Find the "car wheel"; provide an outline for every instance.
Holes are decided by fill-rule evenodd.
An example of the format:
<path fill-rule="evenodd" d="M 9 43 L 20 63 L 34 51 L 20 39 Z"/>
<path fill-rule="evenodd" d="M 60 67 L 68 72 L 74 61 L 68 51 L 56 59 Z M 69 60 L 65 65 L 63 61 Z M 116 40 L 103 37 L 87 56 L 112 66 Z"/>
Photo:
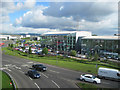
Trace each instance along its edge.
<path fill-rule="evenodd" d="M 81 80 L 85 82 L 85 79 L 83 79 Z"/>
<path fill-rule="evenodd" d="M 92 83 L 97 84 L 97 82 L 95 81 Z"/>

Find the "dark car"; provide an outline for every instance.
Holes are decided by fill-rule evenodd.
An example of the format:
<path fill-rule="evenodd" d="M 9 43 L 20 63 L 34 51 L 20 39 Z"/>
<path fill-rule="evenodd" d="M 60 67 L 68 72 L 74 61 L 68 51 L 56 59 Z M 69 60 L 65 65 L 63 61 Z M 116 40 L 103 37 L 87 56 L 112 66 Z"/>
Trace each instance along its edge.
<path fill-rule="evenodd" d="M 46 71 L 48 69 L 42 64 L 35 64 L 33 65 L 32 66 L 32 67 L 39 71 Z"/>
<path fill-rule="evenodd" d="M 35 70 L 30 70 L 27 72 L 27 76 L 28 75 L 32 78 L 40 78 L 41 75 Z"/>

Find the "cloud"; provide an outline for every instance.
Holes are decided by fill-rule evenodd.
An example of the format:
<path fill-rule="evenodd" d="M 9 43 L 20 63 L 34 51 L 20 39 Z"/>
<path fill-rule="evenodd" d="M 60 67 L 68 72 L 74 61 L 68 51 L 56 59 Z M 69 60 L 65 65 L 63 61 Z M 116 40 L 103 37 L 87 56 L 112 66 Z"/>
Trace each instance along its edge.
<path fill-rule="evenodd" d="M 47 32 L 54 32 L 59 31 L 59 29 L 55 29 L 43 28 L 35 28 L 25 27 L 21 27 L 23 26 L 16 27 L 11 24 L 0 24 L 0 26 L 3 26 L 1 27 L 0 28 L 0 33 L 14 33 L 12 34 L 17 33 L 42 33 L 40 34 Z M 9 30 L 8 31 L 8 29 L 9 29 Z"/>
<path fill-rule="evenodd" d="M 75 27 L 77 23 L 75 21 L 74 22 L 72 17 L 66 17 L 68 18 L 64 17 L 57 17 L 47 16 L 43 15 L 43 10 L 39 8 L 38 9 L 34 9 L 36 10 L 29 11 L 23 15 L 23 16 L 18 19 L 16 19 L 16 21 L 14 25 L 19 25 L 20 24 L 24 27 L 40 28 L 46 28 L 57 29 L 55 28 L 63 29 L 67 28 L 72 29 L 74 25 Z"/>
<path fill-rule="evenodd" d="M 1 12 L 0 16 L 0 20 L 3 20 L 0 22 L 4 23 L 8 22 L 7 23 L 9 22 L 9 18 L 8 14 L 11 13 L 15 12 L 16 11 L 30 9 L 34 8 L 34 7 L 36 3 L 36 0 L 27 0 L 23 2 L 18 2 L 15 4 L 16 3 L 12 0 L 8 0 L 10 1 L 1 1 L 0 4 L 1 8 L 0 6 L 0 14 Z"/>
<path fill-rule="evenodd" d="M 80 19 L 79 20 L 83 19 L 91 21 L 98 21 L 104 19 L 102 18 L 113 13 L 117 11 L 117 3 L 115 2 L 113 3 L 109 2 L 111 3 L 107 2 L 66 2 L 62 3 L 64 2 L 56 3 L 52 2 L 49 7 L 50 8 L 47 8 L 44 12 L 45 16 L 46 15 L 57 17 L 63 17 L 61 16 L 67 17 L 74 16 L 72 17 L 76 20 Z M 63 6 L 64 8 L 61 11 L 61 9 Z M 52 12 L 53 11 L 55 12 Z"/>
<path fill-rule="evenodd" d="M 80 2 L 74 3 L 76 2 L 69 3 L 71 2 L 65 3 L 66 2 L 58 3 L 59 2 L 54 3 L 50 3 L 50 5 L 48 6 L 34 6 L 35 4 L 35 2 L 30 2 L 30 6 L 27 6 L 27 0 L 26 3 L 24 3 L 18 2 L 15 6 L 17 6 L 16 9 L 14 9 L 14 5 L 13 7 L 9 7 L 11 8 L 10 11 L 7 12 L 8 9 L 7 5 L 4 5 L 4 8 L 2 12 L 4 12 L 3 15 L 3 16 L 7 15 L 6 12 L 9 13 L 11 13 L 13 9 L 15 10 L 20 10 L 22 9 L 24 10 L 29 8 L 30 10 L 27 12 L 23 14 L 24 15 L 16 19 L 16 20 L 12 26 L 8 25 L 9 26 L 4 27 L 4 31 L 8 32 L 7 31 L 8 29 L 6 28 L 10 28 L 11 32 L 12 32 L 13 29 L 13 32 L 37 32 L 41 33 L 49 31 L 53 31 L 66 30 L 70 31 L 77 30 L 87 30 L 91 31 L 96 34 L 101 35 L 113 35 L 117 30 L 118 18 L 117 7 L 117 3 L 113 3 L 103 2 L 105 3 L 99 2 Z M 6 18 L 8 21 L 9 19 L 8 17 L 8 19 Z"/>

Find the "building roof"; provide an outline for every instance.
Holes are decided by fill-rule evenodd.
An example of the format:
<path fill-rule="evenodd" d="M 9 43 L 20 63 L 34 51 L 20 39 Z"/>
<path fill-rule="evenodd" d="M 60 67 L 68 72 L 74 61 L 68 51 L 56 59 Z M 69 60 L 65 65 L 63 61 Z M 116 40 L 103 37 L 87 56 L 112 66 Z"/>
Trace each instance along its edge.
<path fill-rule="evenodd" d="M 79 32 L 79 33 L 90 32 L 88 31 L 60 31 L 58 32 L 49 32 L 42 34 L 45 35 L 66 35 Z"/>
<path fill-rule="evenodd" d="M 108 40 L 118 40 L 118 36 L 87 36 L 89 37 L 84 37 L 81 39 L 95 39 Z"/>

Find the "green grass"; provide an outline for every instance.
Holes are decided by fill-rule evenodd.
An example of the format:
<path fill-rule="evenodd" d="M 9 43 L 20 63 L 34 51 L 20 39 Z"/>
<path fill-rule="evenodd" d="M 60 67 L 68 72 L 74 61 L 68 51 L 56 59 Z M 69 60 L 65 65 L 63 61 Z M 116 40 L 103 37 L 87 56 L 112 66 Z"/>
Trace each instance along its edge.
<path fill-rule="evenodd" d="M 3 89 L 7 88 L 12 89 L 14 88 L 13 85 L 10 85 L 10 82 L 12 82 L 9 76 L 4 72 L 0 71 L 0 77 L 2 74 L 2 87 Z"/>
<path fill-rule="evenodd" d="M 90 90 L 88 89 L 97 90 L 97 88 L 101 88 L 93 84 L 83 83 L 77 83 L 77 84 L 79 87 L 84 89 L 85 90 Z"/>
<path fill-rule="evenodd" d="M 11 55 L 16 56 L 27 59 L 34 61 L 38 61 L 38 62 L 52 65 L 65 68 L 69 69 L 83 72 L 88 73 L 97 74 L 97 71 L 99 67 L 104 67 L 111 68 L 109 64 L 106 66 L 105 67 L 103 63 L 102 65 L 102 63 L 97 61 L 91 62 L 85 60 L 81 60 L 81 63 L 79 60 L 79 62 L 74 59 L 66 58 L 59 56 L 57 59 L 55 56 L 51 56 L 39 57 L 36 55 L 32 55 L 24 56 L 22 55 L 27 53 L 25 53 L 19 52 L 21 54 L 19 54 L 18 55 L 18 51 L 14 50 L 13 52 L 10 48 L 10 50 L 7 48 L 3 48 L 4 52 L 5 51 L 4 53 Z M 96 64 L 101 64 L 99 65 L 97 66 L 97 70 L 96 68 Z M 115 65 L 114 67 L 116 67 Z"/>

